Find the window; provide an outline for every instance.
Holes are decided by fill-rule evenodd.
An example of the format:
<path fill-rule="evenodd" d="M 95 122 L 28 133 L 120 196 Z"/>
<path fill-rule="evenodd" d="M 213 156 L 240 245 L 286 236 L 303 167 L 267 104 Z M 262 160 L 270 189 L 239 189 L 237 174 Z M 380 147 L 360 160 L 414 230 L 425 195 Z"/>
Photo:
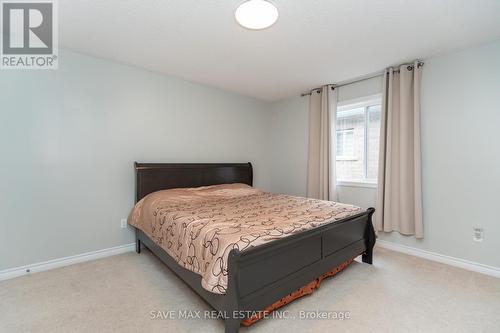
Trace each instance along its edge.
<path fill-rule="evenodd" d="M 336 150 L 336 163 L 337 181 L 340 183 L 344 182 L 367 183 L 375 184 L 377 180 L 378 168 L 381 104 L 381 99 L 379 95 L 341 103 L 337 107 L 336 143 L 334 147 Z"/>
<path fill-rule="evenodd" d="M 347 129 L 337 130 L 337 160 L 350 160 L 354 159 L 354 129 L 350 128 L 352 129 Z"/>

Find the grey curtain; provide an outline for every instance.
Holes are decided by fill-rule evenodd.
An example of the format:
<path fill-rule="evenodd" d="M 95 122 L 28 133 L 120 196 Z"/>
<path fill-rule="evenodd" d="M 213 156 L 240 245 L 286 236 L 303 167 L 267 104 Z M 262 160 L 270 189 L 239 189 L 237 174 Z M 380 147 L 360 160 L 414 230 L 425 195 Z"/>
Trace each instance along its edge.
<path fill-rule="evenodd" d="M 337 90 L 332 86 L 325 86 L 320 89 L 315 90 L 311 92 L 309 108 L 309 139 L 308 160 L 307 197 L 325 200 L 336 200 L 335 154 L 332 147 L 336 147 L 335 140 L 335 125 L 337 101 Z"/>
<path fill-rule="evenodd" d="M 397 69 L 389 68 L 384 75 L 383 88 L 381 127 L 377 202 L 376 209 L 375 225 L 377 230 L 387 232 L 397 231 L 405 235 L 414 235 L 418 238 L 423 238 L 421 179 L 420 119 L 420 86 L 422 67 L 423 63 L 417 61 L 411 65 L 402 65 Z"/>

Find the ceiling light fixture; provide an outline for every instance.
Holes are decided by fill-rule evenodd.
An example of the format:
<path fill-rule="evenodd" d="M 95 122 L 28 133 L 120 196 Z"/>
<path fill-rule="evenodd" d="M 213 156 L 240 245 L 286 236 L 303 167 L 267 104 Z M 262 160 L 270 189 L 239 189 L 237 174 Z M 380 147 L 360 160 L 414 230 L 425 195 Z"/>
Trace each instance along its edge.
<path fill-rule="evenodd" d="M 242 26 L 248 29 L 255 30 L 259 30 L 267 28 L 273 25 L 277 21 L 278 17 L 278 11 L 277 7 L 270 2 L 265 0 L 248 0 L 243 3 L 236 9 L 235 13 L 235 17 L 238 23 Z"/>

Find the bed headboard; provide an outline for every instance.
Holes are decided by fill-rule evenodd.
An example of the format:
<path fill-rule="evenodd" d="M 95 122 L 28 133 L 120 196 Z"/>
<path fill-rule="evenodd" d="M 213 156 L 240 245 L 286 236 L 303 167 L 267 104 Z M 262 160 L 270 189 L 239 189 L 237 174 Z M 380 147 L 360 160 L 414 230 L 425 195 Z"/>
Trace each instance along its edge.
<path fill-rule="evenodd" d="M 231 183 L 244 183 L 250 185 L 253 183 L 253 173 L 251 163 L 142 163 L 134 162 L 136 174 L 136 203 L 148 194 L 156 191 L 165 189 L 195 187 Z"/>

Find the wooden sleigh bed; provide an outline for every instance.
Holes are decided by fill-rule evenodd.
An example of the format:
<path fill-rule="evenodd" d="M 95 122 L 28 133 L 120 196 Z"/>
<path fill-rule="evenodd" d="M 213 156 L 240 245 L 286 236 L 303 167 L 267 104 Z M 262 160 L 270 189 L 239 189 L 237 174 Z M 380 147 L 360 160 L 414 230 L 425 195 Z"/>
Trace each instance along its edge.
<path fill-rule="evenodd" d="M 212 293 L 201 287 L 201 276 L 181 266 L 164 250 L 140 230 L 136 228 L 136 252 L 140 253 L 142 244 L 160 259 L 214 309 L 225 315 L 225 333 L 238 332 L 244 313 L 261 311 L 270 305 L 312 281 L 331 269 L 362 253 L 362 261 L 371 264 L 375 235 L 372 223 L 373 207 L 363 212 L 347 218 L 242 251 L 230 250 L 228 261 L 228 280 L 227 291 L 224 295 Z M 139 163 L 135 162 L 136 178 L 136 203 L 150 193 L 166 189 L 196 187 L 221 184 L 240 183 L 252 185 L 253 179 L 252 165 L 247 163 L 180 164 Z"/>

